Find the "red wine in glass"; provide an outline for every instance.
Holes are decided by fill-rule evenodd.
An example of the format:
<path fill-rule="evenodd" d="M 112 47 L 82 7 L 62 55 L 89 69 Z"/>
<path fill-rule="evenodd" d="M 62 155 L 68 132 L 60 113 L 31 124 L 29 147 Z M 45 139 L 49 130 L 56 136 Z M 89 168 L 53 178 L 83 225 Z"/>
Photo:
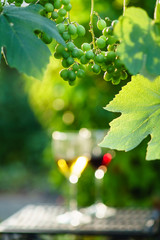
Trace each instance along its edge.
<path fill-rule="evenodd" d="M 105 166 L 107 167 L 110 163 L 112 159 L 112 155 L 111 154 L 107 152 L 108 153 L 97 155 L 92 155 L 91 157 L 90 164 L 94 167 L 92 168 L 97 169 L 101 166 Z"/>

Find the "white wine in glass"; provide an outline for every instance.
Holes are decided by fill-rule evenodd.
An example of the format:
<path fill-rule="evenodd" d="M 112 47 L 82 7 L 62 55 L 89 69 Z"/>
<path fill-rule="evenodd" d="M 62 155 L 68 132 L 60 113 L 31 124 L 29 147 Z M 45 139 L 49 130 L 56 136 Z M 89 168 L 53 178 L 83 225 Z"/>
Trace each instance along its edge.
<path fill-rule="evenodd" d="M 89 130 L 85 128 L 83 128 L 78 131 L 62 132 L 57 131 L 53 132 L 52 137 L 52 146 L 54 158 L 56 162 L 61 173 L 69 180 L 70 185 L 70 189 L 69 198 L 70 196 L 69 204 L 69 208 L 67 212 L 57 217 L 57 222 L 64 224 L 70 224 L 74 226 L 81 224 L 89 223 L 91 220 L 90 216 L 81 212 L 77 208 L 77 187 L 76 185 L 82 173 L 90 160 L 91 155 L 91 134 Z"/>

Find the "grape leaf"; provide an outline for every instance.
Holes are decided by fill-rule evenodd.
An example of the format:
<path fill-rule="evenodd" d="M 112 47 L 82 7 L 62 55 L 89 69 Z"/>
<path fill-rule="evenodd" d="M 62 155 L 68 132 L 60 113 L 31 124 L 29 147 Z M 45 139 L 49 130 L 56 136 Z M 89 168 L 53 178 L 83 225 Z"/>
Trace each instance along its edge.
<path fill-rule="evenodd" d="M 63 40 L 59 34 L 56 28 L 56 24 L 52 21 L 40 15 L 39 12 L 42 8 L 40 5 L 35 5 L 24 7 L 16 7 L 11 5 L 9 6 L 5 6 L 2 13 L 0 15 L 0 48 L 4 47 L 4 51 L 8 64 L 12 67 L 16 68 L 19 72 L 41 79 L 48 63 L 49 63 L 49 58 L 51 54 L 47 46 L 35 35 L 34 31 L 37 30 L 44 32 L 61 43 L 64 44 Z M 0 60 L 1 58 L 1 52 L 0 54 Z"/>
<path fill-rule="evenodd" d="M 101 147 L 114 148 L 112 149 L 123 150 L 128 151 L 136 147 L 145 138 L 149 135 L 151 136 L 151 140 L 148 144 L 146 158 L 147 160 L 160 159 L 160 109 L 160 77 L 156 78 L 155 81 L 148 81 L 148 79 L 140 75 L 132 76 L 132 81 L 122 88 L 118 95 L 107 105 L 105 109 L 114 112 L 122 112 L 121 116 L 113 120 L 110 124 L 111 127 L 109 132 L 100 145 Z"/>
<path fill-rule="evenodd" d="M 160 33 L 160 28 L 159 24 L 150 19 L 147 14 L 143 9 L 133 7 L 129 7 L 125 12 L 124 16 L 120 17 L 119 22 L 116 26 L 114 32 L 116 36 L 120 39 L 120 44 L 118 47 L 117 52 L 129 72 L 133 75 L 140 73 L 145 76 L 151 79 L 155 79 L 160 73 L 160 38 L 159 31 Z"/>

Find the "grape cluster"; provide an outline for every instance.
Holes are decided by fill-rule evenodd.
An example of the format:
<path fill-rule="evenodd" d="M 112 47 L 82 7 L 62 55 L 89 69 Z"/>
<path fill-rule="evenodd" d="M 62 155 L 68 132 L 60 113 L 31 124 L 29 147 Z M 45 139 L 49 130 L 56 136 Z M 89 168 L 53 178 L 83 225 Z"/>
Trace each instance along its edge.
<path fill-rule="evenodd" d="M 72 8 L 72 4 L 71 6 L 70 0 L 39 0 L 39 2 L 44 8 L 41 13 L 41 14 L 50 18 L 58 23 L 63 22 L 63 21 L 66 17 L 68 11 L 69 12 Z"/>
<path fill-rule="evenodd" d="M 97 22 L 97 27 L 101 32 L 101 36 L 94 39 L 96 43 L 86 43 L 86 42 L 81 45 L 81 49 L 75 46 L 74 42 L 74 38 L 84 36 L 85 32 L 85 28 L 77 23 L 69 23 L 68 20 L 57 24 L 58 31 L 66 42 L 66 48 L 58 43 L 56 47 L 54 57 L 62 60 L 62 65 L 65 69 L 60 72 L 60 76 L 66 81 L 68 81 L 70 85 L 74 84 L 76 77 L 83 78 L 85 75 L 86 69 L 96 74 L 100 74 L 101 72 L 105 72 L 103 77 L 105 81 L 110 81 L 114 84 L 119 84 L 121 80 L 127 79 L 128 75 L 123 64 L 116 53 L 117 47 L 119 43 L 117 39 L 113 34 L 114 28 L 118 21 L 117 20 L 111 21 L 108 17 L 104 20 L 100 18 Z"/>
<path fill-rule="evenodd" d="M 62 65 L 65 69 L 64 69 L 60 72 L 60 76 L 66 81 L 68 81 L 70 85 L 73 85 L 75 81 L 76 77 L 83 78 L 85 74 L 84 68 L 82 64 L 75 60 L 78 59 L 83 55 L 83 51 L 82 51 L 76 47 L 73 41 L 75 39 L 78 37 L 82 37 L 84 36 L 86 32 L 85 28 L 81 25 L 77 23 L 73 22 L 70 22 L 70 20 L 67 15 L 68 15 L 67 12 L 71 11 L 72 6 L 70 2 L 70 0 L 50 0 L 54 2 L 51 2 L 47 0 L 40 0 L 40 5 L 41 3 L 44 7 L 44 8 L 41 13 L 43 15 L 49 17 L 57 23 L 57 28 L 60 34 L 66 43 L 66 47 L 62 46 L 61 44 L 57 44 L 56 48 L 55 49 L 54 57 L 58 59 L 61 59 Z M 52 39 L 44 33 L 42 33 L 41 38 L 46 44 L 50 44 L 52 40 Z"/>
<path fill-rule="evenodd" d="M 99 37 L 94 36 L 91 43 L 84 42 L 81 46 L 81 48 L 79 48 L 74 44 L 74 40 L 78 37 L 82 37 L 85 35 L 86 31 L 84 27 L 75 22 L 71 22 L 69 16 L 69 11 L 73 8 L 69 0 L 39 0 L 35 3 L 40 4 L 44 7 L 43 8 L 40 13 L 43 16 L 55 21 L 58 30 L 60 34 L 66 43 L 66 47 L 62 46 L 61 44 L 57 43 L 55 50 L 54 57 L 57 59 L 61 59 L 61 62 L 64 69 L 60 71 L 60 75 L 64 80 L 69 82 L 70 85 L 74 85 L 76 78 L 84 78 L 86 71 L 90 70 L 89 71 L 95 74 L 103 73 L 103 77 L 105 81 L 110 81 L 114 84 L 118 84 L 122 80 L 126 80 L 128 76 L 127 72 L 117 53 L 117 47 L 119 43 L 117 39 L 113 33 L 114 28 L 118 21 L 116 20 L 112 21 L 107 17 L 104 19 L 100 18 L 98 14 L 96 13 L 97 17 L 98 16 L 97 27 L 100 31 Z M 52 38 L 45 33 L 36 30 L 35 34 L 46 44 L 50 44 L 52 42 Z M 13 3 L 17 6 L 21 6 L 24 0 L 8 0 L 9 4 Z M 34 3 L 36 0 L 25 0 L 26 4 Z"/>
<path fill-rule="evenodd" d="M 112 81 L 113 84 L 119 84 L 121 80 L 125 80 L 129 77 L 128 76 L 127 72 L 116 51 L 119 43 L 118 39 L 114 36 L 113 31 L 115 26 L 118 22 L 118 20 L 111 21 L 108 17 L 104 19 L 106 20 L 100 19 L 98 20 L 97 25 L 98 29 L 102 31 L 102 35 L 98 38 L 96 40 L 96 46 L 98 47 L 98 51 L 101 50 L 100 57 L 102 54 L 104 58 L 102 62 L 98 62 L 95 56 L 95 64 L 99 63 L 98 64 L 102 71 L 104 71 L 104 77 L 103 77 L 105 81 Z"/>
<path fill-rule="evenodd" d="M 39 0 L 39 2 L 44 8 L 45 9 L 41 10 L 40 14 L 54 21 L 58 24 L 59 24 L 59 31 L 62 32 L 63 32 L 63 36 L 66 42 L 69 38 L 69 34 L 65 31 L 63 23 L 67 18 L 67 14 L 72 8 L 72 4 L 71 6 L 70 0 Z M 39 36 L 42 40 L 44 42 L 47 44 L 49 44 L 52 42 L 52 38 L 45 33 L 41 33 L 43 34 L 40 36 Z"/>
<path fill-rule="evenodd" d="M 54 57 L 60 59 L 62 59 L 62 66 L 66 69 L 61 70 L 60 75 L 65 81 L 68 81 L 70 85 L 73 85 L 76 79 L 76 77 L 82 78 L 86 75 L 85 74 L 84 66 L 77 61 L 83 56 L 83 51 L 77 48 L 72 41 L 68 41 L 66 44 L 67 47 L 66 48 L 63 46 L 59 44 L 57 44 L 55 51 Z"/>

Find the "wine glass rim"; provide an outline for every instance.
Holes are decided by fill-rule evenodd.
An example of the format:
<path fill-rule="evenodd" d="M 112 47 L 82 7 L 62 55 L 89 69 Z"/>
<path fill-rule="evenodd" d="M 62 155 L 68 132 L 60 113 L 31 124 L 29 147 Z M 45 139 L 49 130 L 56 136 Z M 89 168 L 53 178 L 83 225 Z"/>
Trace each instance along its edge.
<path fill-rule="evenodd" d="M 78 136 L 84 138 L 90 138 L 91 136 L 91 131 L 87 128 L 82 128 L 78 130 L 71 130 L 57 131 L 53 131 L 52 135 L 52 139 L 55 140 L 64 140 L 68 137 L 73 137 Z"/>

